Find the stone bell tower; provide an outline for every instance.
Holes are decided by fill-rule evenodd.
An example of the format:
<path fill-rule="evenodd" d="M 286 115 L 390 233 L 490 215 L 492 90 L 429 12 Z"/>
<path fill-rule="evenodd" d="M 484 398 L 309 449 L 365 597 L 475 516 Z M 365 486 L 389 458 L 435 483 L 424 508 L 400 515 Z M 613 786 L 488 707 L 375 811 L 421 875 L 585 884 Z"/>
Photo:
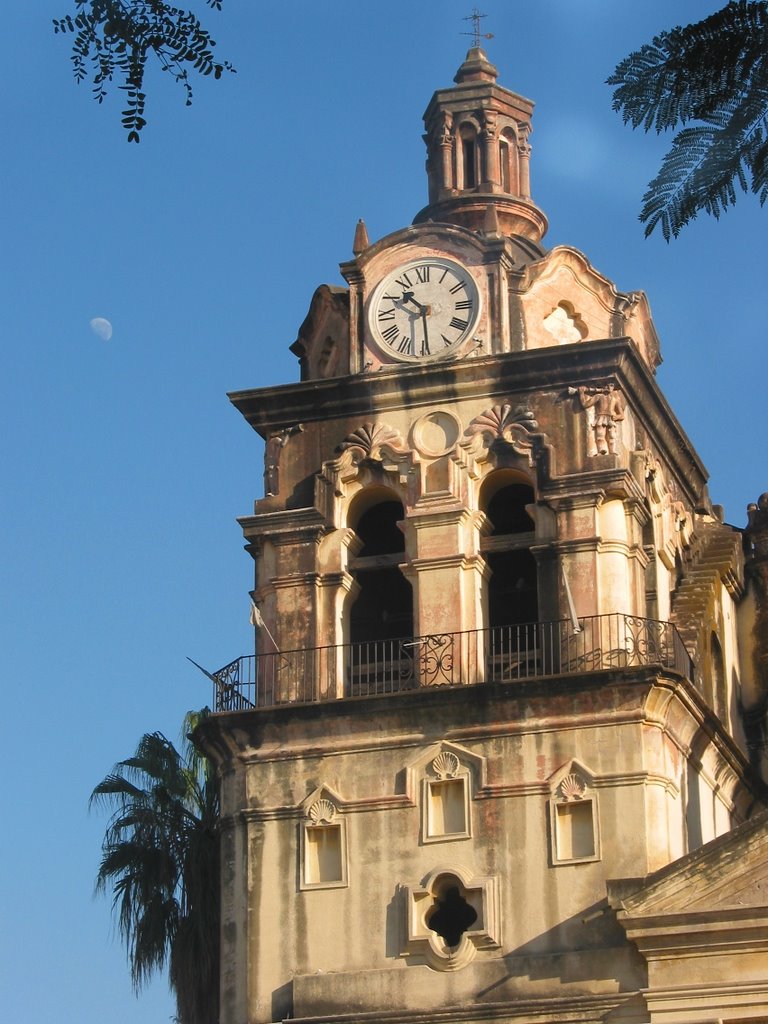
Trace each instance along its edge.
<path fill-rule="evenodd" d="M 222 1024 L 257 1024 L 285 1020 L 599 1021 L 703 1024 L 716 1018 L 763 1019 L 768 1005 L 765 792 L 742 712 L 766 707 L 762 661 L 752 649 L 763 593 L 745 599 L 744 539 L 708 500 L 705 469 L 655 382 L 659 343 L 644 293 L 621 291 L 572 246 L 542 247 L 547 221 L 531 198 L 530 146 L 532 103 L 496 84 L 496 69 L 476 46 L 458 70 L 454 87 L 436 92 L 425 113 L 430 203 L 410 225 L 372 243 L 360 222 L 341 285 L 318 287 L 292 349 L 301 363 L 299 383 L 235 393 L 229 398 L 266 443 L 264 495 L 240 522 L 254 563 L 258 649 L 215 672 L 215 712 L 198 731 L 199 742 L 219 768 L 222 799 Z"/>

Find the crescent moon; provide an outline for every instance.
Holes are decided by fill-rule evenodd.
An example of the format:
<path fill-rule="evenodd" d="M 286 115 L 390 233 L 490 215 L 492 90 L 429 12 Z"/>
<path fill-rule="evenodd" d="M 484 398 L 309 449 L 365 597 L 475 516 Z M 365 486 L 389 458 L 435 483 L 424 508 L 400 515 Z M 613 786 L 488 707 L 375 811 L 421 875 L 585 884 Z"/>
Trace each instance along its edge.
<path fill-rule="evenodd" d="M 113 330 L 112 325 L 109 320 L 101 317 L 96 317 L 90 320 L 90 326 L 94 334 L 101 339 L 108 342 L 112 338 Z"/>

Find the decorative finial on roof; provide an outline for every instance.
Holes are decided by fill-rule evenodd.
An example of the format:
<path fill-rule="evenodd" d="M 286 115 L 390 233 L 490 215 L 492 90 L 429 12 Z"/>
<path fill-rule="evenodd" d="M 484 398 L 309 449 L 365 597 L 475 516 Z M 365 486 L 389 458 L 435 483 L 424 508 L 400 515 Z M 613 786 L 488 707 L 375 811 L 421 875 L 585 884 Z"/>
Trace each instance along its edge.
<path fill-rule="evenodd" d="M 357 222 L 352 249 L 354 255 L 357 256 L 369 247 L 370 244 L 366 226 L 364 221 L 361 217 Z"/>
<path fill-rule="evenodd" d="M 485 13 L 480 13 L 476 6 L 472 11 L 471 15 L 464 17 L 462 20 L 473 22 L 473 30 L 470 32 L 463 32 L 460 34 L 468 35 L 473 37 L 473 48 L 481 48 L 481 39 L 485 39 L 489 40 L 495 37 L 492 33 L 481 33 L 480 28 L 480 23 L 483 18 L 487 17 Z"/>

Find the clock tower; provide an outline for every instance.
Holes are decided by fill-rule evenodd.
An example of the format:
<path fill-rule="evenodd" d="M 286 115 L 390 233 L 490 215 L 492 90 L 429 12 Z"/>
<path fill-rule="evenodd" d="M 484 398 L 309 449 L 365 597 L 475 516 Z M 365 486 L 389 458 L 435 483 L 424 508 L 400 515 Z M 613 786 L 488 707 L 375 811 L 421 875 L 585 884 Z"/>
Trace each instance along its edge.
<path fill-rule="evenodd" d="M 410 225 L 371 244 L 362 221 L 341 272 L 347 285 L 318 287 L 292 349 L 301 363 L 299 383 L 235 393 L 229 398 L 265 442 L 264 495 L 240 522 L 255 566 L 256 651 L 215 672 L 214 713 L 198 731 L 199 742 L 218 766 L 222 790 L 222 1024 L 265 1024 L 290 1018 L 337 1019 L 703 1022 L 728 1016 L 754 1020 L 766 1009 L 765 790 L 760 778 L 766 685 L 755 625 L 766 603 L 759 573 L 745 574 L 745 541 L 708 498 L 705 469 L 655 382 L 659 343 L 644 293 L 621 291 L 572 246 L 542 247 L 548 220 L 530 197 L 531 102 L 502 87 L 483 49 L 472 47 L 449 88 L 436 91 L 425 113 L 429 202 Z"/>

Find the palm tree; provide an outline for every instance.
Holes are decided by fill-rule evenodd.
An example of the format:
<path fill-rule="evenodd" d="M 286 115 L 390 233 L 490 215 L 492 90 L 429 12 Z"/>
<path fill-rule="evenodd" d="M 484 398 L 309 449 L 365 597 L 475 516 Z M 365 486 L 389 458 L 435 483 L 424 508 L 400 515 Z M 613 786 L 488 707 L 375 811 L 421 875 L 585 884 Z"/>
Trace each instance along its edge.
<path fill-rule="evenodd" d="M 122 761 L 92 790 L 91 803 L 106 803 L 112 811 L 102 846 L 102 856 L 96 883 L 97 892 L 111 889 L 118 930 L 126 946 L 133 982 L 137 991 L 156 972 L 168 967 L 170 985 L 176 997 L 179 1024 L 217 1024 L 218 1012 L 219 956 L 219 803 L 213 768 L 186 736 L 181 754 L 162 733 L 143 734 L 134 756 Z M 191 731 L 208 711 L 187 715 L 184 733 Z"/>
<path fill-rule="evenodd" d="M 663 32 L 619 63 L 608 83 L 616 87 L 612 105 L 633 128 L 661 131 L 698 121 L 677 133 L 658 173 L 645 192 L 640 220 L 646 223 L 646 237 L 660 223 L 665 239 L 678 235 L 682 227 L 704 210 L 717 217 L 736 201 L 736 187 L 756 194 L 762 206 L 768 198 L 768 2 L 764 0 L 733 0 L 723 8 L 699 22 Z"/>

